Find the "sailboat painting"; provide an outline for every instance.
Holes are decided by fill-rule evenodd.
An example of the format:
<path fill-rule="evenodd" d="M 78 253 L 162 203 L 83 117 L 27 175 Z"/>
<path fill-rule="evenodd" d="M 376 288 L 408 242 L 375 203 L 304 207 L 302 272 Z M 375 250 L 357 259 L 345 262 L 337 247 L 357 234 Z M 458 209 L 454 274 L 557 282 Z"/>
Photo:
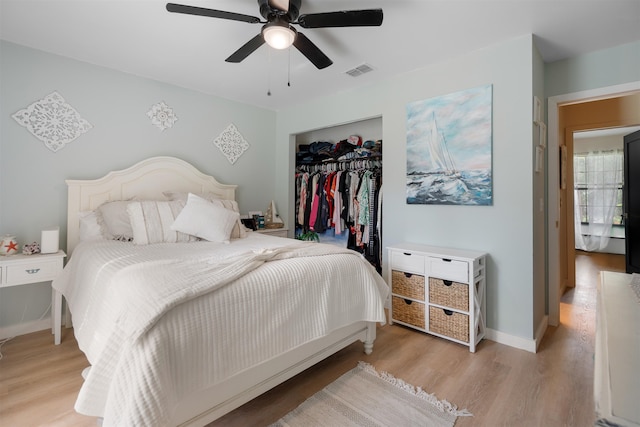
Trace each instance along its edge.
<path fill-rule="evenodd" d="M 407 105 L 407 146 L 406 198 L 407 204 L 487 205 L 492 205 L 492 84 L 433 98 L 414 102 Z"/>

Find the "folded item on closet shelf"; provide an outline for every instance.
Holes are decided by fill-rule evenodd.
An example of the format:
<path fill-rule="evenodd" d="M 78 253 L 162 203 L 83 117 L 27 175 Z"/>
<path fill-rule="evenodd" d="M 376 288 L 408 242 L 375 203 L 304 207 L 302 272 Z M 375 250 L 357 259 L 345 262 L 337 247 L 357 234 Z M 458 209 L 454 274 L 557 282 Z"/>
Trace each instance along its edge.
<path fill-rule="evenodd" d="M 374 154 L 369 150 L 364 148 L 358 148 L 353 151 L 345 154 L 339 157 L 338 160 L 346 160 L 364 158 L 370 157 Z"/>
<path fill-rule="evenodd" d="M 347 140 L 350 144 L 357 146 L 361 146 L 362 144 L 362 139 L 360 136 L 356 135 L 352 135 L 348 137 Z"/>
<path fill-rule="evenodd" d="M 312 142 L 309 147 L 309 151 L 312 153 L 317 153 L 324 150 L 330 150 L 333 148 L 333 144 L 331 142 L 323 141 L 315 141 L 317 142 Z"/>
<path fill-rule="evenodd" d="M 310 151 L 310 144 L 299 144 L 297 148 L 297 153 L 309 153 Z"/>
<path fill-rule="evenodd" d="M 356 148 L 346 140 L 343 140 L 336 144 L 336 147 L 334 151 L 337 157 L 338 156 L 339 156 L 352 151 Z"/>

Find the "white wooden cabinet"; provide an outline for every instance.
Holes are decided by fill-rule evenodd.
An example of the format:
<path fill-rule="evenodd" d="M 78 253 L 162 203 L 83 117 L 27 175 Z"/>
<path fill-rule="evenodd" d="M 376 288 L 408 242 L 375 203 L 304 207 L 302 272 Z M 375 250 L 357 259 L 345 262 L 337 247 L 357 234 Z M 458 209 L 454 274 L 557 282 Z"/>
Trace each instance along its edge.
<path fill-rule="evenodd" d="M 640 427 L 640 334 L 639 330 L 640 320 L 640 302 L 632 287 L 632 281 L 636 275 L 606 271 L 601 271 L 597 290 L 594 388 L 595 406 L 598 419 L 597 425 L 608 426 Z"/>
<path fill-rule="evenodd" d="M 66 255 L 64 251 L 60 250 L 58 252 L 49 254 L 39 254 L 27 255 L 19 254 L 0 257 L 0 288 L 14 286 L 50 281 L 54 280 L 63 268 L 63 260 Z M 60 332 L 61 322 L 60 311 L 55 308 L 61 305 L 61 296 L 57 291 L 52 291 L 52 304 L 51 309 L 52 329 L 55 344 L 60 344 Z"/>
<path fill-rule="evenodd" d="M 391 287 L 391 323 L 397 323 L 466 345 L 474 353 L 476 346 L 485 335 L 486 323 L 486 253 L 481 252 L 429 246 L 412 243 L 402 243 L 388 247 L 389 271 Z"/>

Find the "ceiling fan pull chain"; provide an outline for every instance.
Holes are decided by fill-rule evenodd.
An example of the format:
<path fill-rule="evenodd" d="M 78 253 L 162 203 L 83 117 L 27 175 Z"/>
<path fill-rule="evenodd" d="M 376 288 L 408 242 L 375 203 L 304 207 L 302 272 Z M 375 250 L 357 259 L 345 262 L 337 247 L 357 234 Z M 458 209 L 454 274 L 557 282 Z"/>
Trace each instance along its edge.
<path fill-rule="evenodd" d="M 270 86 L 271 80 L 271 49 L 267 49 L 268 61 L 268 68 L 267 72 L 268 84 L 268 90 L 267 95 L 270 96 L 271 96 Z"/>
<path fill-rule="evenodd" d="M 291 62 L 291 46 L 289 46 L 288 51 L 288 79 L 287 83 L 288 87 L 291 87 L 290 80 Z"/>

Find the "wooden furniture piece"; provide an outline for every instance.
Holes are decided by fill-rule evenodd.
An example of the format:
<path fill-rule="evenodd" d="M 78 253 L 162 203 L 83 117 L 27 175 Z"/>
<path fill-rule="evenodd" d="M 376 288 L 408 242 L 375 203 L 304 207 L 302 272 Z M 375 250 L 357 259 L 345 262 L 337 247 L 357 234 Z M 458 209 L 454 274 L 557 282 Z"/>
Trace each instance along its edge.
<path fill-rule="evenodd" d="M 356 341 L 363 341 L 365 354 L 371 354 L 376 334 L 376 323 L 362 321 L 339 329 L 324 337 L 299 346 L 279 356 L 263 361 L 208 388 L 191 393 L 178 404 L 170 424 L 184 426 L 203 426 L 220 417 Z M 204 174 L 188 163 L 180 159 L 165 156 L 146 159 L 124 170 L 110 172 L 102 178 L 91 180 L 67 180 L 68 190 L 68 213 L 67 250 L 71 257 L 74 249 L 79 242 L 79 213 L 94 210 L 103 202 L 136 198 L 143 200 L 166 200 L 162 192 L 214 193 L 222 199 L 235 200 L 236 185 L 221 184 L 213 177 Z"/>
<path fill-rule="evenodd" d="M 476 346 L 485 335 L 486 303 L 486 253 L 474 251 L 428 246 L 413 243 L 402 243 L 388 247 L 388 253 L 391 288 L 391 321 L 425 332 L 469 346 L 470 352 L 475 352 Z"/>
<path fill-rule="evenodd" d="M 288 228 L 273 228 L 269 229 L 265 228 L 263 229 L 255 230 L 259 233 L 266 234 L 273 236 L 282 237 L 288 237 Z"/>
<path fill-rule="evenodd" d="M 640 426 L 640 299 L 633 291 L 630 283 L 635 275 L 613 272 L 601 271 L 597 294 L 594 390 L 597 415 L 599 419 L 597 425 Z M 636 280 L 640 280 L 640 276 L 636 276 Z"/>
<path fill-rule="evenodd" d="M 66 255 L 64 251 L 60 250 L 58 252 L 47 254 L 35 254 L 29 255 L 19 254 L 0 257 L 0 287 L 18 286 L 27 284 L 51 281 L 63 270 L 63 260 Z M 52 290 L 51 323 L 52 332 L 54 335 L 54 342 L 56 345 L 60 344 L 61 314 L 61 300 L 62 296 L 54 290 Z"/>

